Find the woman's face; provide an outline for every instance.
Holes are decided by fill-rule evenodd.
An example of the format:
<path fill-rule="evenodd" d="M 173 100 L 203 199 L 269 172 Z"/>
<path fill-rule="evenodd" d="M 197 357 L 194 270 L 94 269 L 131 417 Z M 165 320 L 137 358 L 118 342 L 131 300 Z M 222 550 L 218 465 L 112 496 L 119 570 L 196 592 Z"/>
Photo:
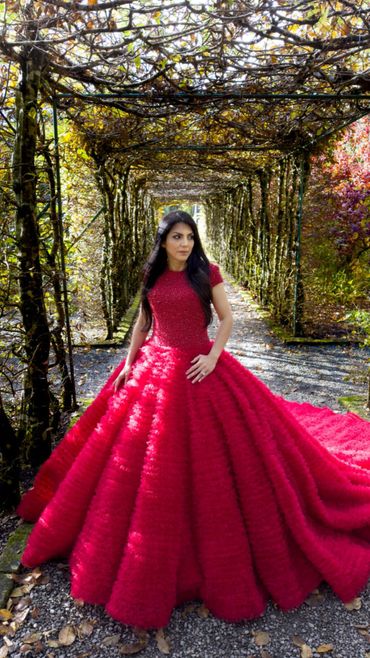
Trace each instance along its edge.
<path fill-rule="evenodd" d="M 180 266 L 181 263 L 184 266 L 194 246 L 194 233 L 190 226 L 182 222 L 175 223 L 167 235 L 162 245 L 166 249 L 169 265 Z"/>

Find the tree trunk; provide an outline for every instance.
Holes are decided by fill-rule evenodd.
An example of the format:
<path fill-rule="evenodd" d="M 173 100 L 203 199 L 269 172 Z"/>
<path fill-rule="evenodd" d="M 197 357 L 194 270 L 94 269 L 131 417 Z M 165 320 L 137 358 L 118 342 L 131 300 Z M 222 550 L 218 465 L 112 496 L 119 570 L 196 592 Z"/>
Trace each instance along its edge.
<path fill-rule="evenodd" d="M 261 198 L 259 222 L 260 228 L 260 300 L 264 306 L 269 301 L 270 291 L 270 221 L 268 205 L 268 196 L 270 181 L 270 174 L 269 170 L 261 170 L 258 174 L 260 188 Z"/>
<path fill-rule="evenodd" d="M 47 376 L 50 345 L 50 336 L 44 300 L 39 251 L 39 234 L 37 221 L 36 196 L 37 174 L 35 162 L 37 135 L 37 103 L 42 65 L 42 55 L 37 51 L 28 52 L 25 48 L 21 68 L 21 81 L 16 95 L 17 123 L 17 131 L 14 148 L 13 171 L 13 184 L 17 208 L 16 212 L 17 240 L 19 251 L 19 268 L 20 306 L 25 332 L 25 348 L 27 360 L 27 368 L 25 396 L 26 418 L 24 457 L 33 466 L 38 466 L 50 455 L 51 443 L 49 420 L 49 389 Z"/>
<path fill-rule="evenodd" d="M 295 289 L 296 305 L 294 317 L 294 323 L 293 330 L 295 336 L 303 336 L 303 328 L 302 324 L 304 305 L 304 289 L 301 264 L 301 233 L 302 213 L 303 199 L 307 186 L 307 182 L 310 170 L 310 154 L 304 151 L 300 155 L 296 162 L 296 169 L 300 172 L 298 197 L 295 220 L 294 239 L 295 273 Z"/>
<path fill-rule="evenodd" d="M 0 452 L 1 456 L 0 467 L 0 512 L 8 511 L 17 505 L 20 499 L 19 478 L 19 443 L 16 435 L 3 407 L 2 399 L 0 393 Z"/>
<path fill-rule="evenodd" d="M 153 209 L 148 207 L 150 198 L 130 174 L 130 168 L 126 167 L 123 171 L 110 171 L 108 163 L 95 152 L 91 153 L 97 164 L 96 179 L 104 201 L 105 211 L 104 240 L 100 285 L 102 298 L 103 312 L 107 328 L 107 338 L 111 338 L 117 329 L 121 319 L 129 305 L 141 282 L 141 266 L 151 244 L 156 230 Z"/>
<path fill-rule="evenodd" d="M 304 293 L 298 253 L 298 240 L 297 225 L 299 204 L 298 175 L 296 162 L 293 156 L 287 156 L 279 167 L 262 169 L 248 176 L 242 184 L 223 194 L 216 194 L 206 201 L 207 213 L 207 231 L 211 241 L 213 254 L 242 284 L 247 286 L 260 303 L 269 307 L 275 318 L 286 326 L 292 321 L 294 293 L 297 292 L 296 316 L 298 329 L 304 301 Z M 308 173 L 308 154 L 306 154 L 304 173 L 302 180 L 302 199 Z"/>
<path fill-rule="evenodd" d="M 45 250 L 54 292 L 54 298 L 57 316 L 57 322 L 51 332 L 51 337 L 62 382 L 62 406 L 63 410 L 71 410 L 73 405 L 73 387 L 67 364 L 67 355 L 65 345 L 63 338 L 63 331 L 65 327 L 65 318 L 62 289 L 61 272 L 57 263 L 57 255 L 62 248 L 62 242 L 59 229 L 56 202 L 56 191 L 55 178 L 52 160 L 46 142 L 43 145 L 43 153 L 46 163 L 46 172 L 48 177 L 50 189 L 50 216 L 53 233 L 53 242 L 51 251 Z M 55 398 L 52 406 L 57 407 Z M 59 416 L 59 411 L 56 407 L 56 415 Z"/>
<path fill-rule="evenodd" d="M 97 166 L 95 177 L 103 198 L 104 212 L 103 246 L 100 275 L 100 287 L 102 310 L 105 321 L 107 333 L 106 334 L 106 339 L 110 340 L 113 336 L 112 311 L 111 296 L 110 263 L 111 239 L 111 218 L 114 212 L 113 195 L 111 191 L 106 170 L 105 161 L 97 157 L 94 152 L 94 156 Z"/>
<path fill-rule="evenodd" d="M 284 189 L 286 178 L 286 170 L 287 164 L 285 159 L 279 162 L 278 174 L 277 197 L 276 224 L 273 259 L 273 273 L 272 294 L 273 294 L 276 317 L 278 317 L 282 306 L 282 299 L 280 282 L 282 271 L 282 259 L 284 232 L 285 214 L 284 193 Z"/>

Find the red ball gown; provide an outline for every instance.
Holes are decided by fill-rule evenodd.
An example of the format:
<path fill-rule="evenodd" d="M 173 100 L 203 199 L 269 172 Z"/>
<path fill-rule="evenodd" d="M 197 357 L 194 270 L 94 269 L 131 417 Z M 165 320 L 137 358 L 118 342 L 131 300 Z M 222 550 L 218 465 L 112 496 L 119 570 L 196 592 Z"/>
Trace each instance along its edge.
<path fill-rule="evenodd" d="M 199 298 L 189 284 L 186 272 L 166 270 L 149 293 L 154 319 L 154 331 L 138 351 L 127 383 L 114 393 L 113 382 L 126 361 L 122 359 L 97 396 L 38 471 L 33 488 L 23 496 L 17 511 L 21 517 L 35 523 L 21 560 L 30 568 L 53 558 L 68 557 L 71 575 L 71 596 L 102 605 L 111 616 L 125 624 L 154 629 L 167 625 L 174 607 L 188 600 L 201 599 L 215 616 L 231 622 L 252 618 L 263 613 L 269 598 L 285 611 L 299 605 L 324 579 L 344 602 L 350 600 L 366 585 L 370 571 L 370 424 L 353 413 L 337 414 L 329 409 L 287 401 L 276 394 L 224 349 L 213 372 L 195 384 L 184 374 L 195 355 L 208 353 L 214 341 L 209 339 Z M 211 286 L 223 281 L 217 265 L 211 264 Z"/>

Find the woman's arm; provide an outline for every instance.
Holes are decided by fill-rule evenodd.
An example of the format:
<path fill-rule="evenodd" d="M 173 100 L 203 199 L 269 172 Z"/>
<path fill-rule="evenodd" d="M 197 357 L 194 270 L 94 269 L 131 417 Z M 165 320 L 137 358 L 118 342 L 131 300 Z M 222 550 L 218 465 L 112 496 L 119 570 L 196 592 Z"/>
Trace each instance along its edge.
<path fill-rule="evenodd" d="M 144 342 L 149 332 L 150 331 L 142 331 L 142 327 L 144 326 L 145 322 L 145 318 L 141 305 L 140 307 L 139 315 L 136 321 L 133 329 L 129 348 L 126 359 L 126 364 L 132 365 L 135 359 L 136 354 L 138 350 Z"/>
<path fill-rule="evenodd" d="M 233 325 L 233 319 L 231 309 L 226 294 L 223 283 L 220 283 L 212 288 L 212 302 L 214 306 L 220 322 L 213 345 L 209 353 L 209 355 L 216 358 L 216 362 L 220 355 L 231 333 Z"/>
<path fill-rule="evenodd" d="M 140 308 L 139 315 L 134 326 L 127 355 L 124 366 L 114 381 L 114 389 L 117 390 L 123 380 L 125 384 L 126 384 L 131 368 L 138 350 L 145 340 L 149 332 L 150 331 L 141 331 L 145 323 L 145 319 L 141 306 Z"/>
<path fill-rule="evenodd" d="M 219 319 L 219 325 L 214 342 L 210 351 L 207 355 L 200 354 L 191 361 L 192 365 L 186 372 L 188 378 L 194 383 L 201 380 L 213 371 L 216 366 L 219 357 L 231 333 L 233 322 L 232 312 L 227 298 L 223 283 L 220 282 L 212 288 L 212 301 Z"/>

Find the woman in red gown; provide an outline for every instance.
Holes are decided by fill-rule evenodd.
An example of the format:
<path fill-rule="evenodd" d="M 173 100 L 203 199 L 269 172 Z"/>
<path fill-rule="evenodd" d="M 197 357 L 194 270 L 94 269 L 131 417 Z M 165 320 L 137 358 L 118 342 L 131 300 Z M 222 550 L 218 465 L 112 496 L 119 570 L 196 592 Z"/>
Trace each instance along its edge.
<path fill-rule="evenodd" d="M 123 623 L 149 629 L 166 626 L 174 606 L 191 599 L 201 599 L 214 615 L 231 622 L 259 616 L 271 598 L 284 610 L 298 606 L 324 579 L 344 602 L 353 598 L 366 584 L 370 571 L 370 424 L 352 413 L 336 414 L 328 408 L 290 402 L 274 393 L 223 348 L 231 331 L 232 318 L 218 266 L 207 259 L 200 242 L 196 224 L 186 212 L 170 212 L 160 223 L 154 247 L 145 267 L 140 314 L 134 328 L 129 351 L 94 400 L 38 471 L 33 488 L 23 496 L 17 511 L 22 518 L 35 523 L 22 558 L 23 565 L 33 567 L 52 558 L 68 557 L 71 574 L 71 596 L 105 606 L 107 613 Z M 211 319 L 211 301 L 220 320 L 215 341 L 210 340 L 206 329 Z"/>

